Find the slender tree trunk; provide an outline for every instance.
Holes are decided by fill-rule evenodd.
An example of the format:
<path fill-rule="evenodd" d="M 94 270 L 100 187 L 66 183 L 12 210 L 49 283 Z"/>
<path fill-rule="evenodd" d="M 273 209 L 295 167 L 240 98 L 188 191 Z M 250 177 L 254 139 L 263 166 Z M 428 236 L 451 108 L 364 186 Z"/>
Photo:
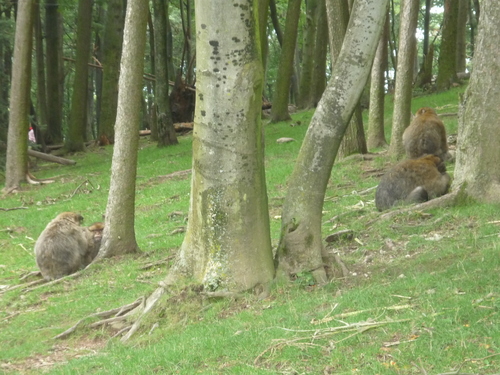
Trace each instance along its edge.
<path fill-rule="evenodd" d="M 135 252 L 139 250 L 136 240 L 134 227 L 136 172 L 137 174 L 137 158 L 143 82 L 144 60 L 144 55 L 146 43 L 146 29 L 149 0 L 128 0 L 127 4 L 120 71 L 117 116 L 115 130 L 115 144 L 113 150 L 110 187 L 105 217 L 105 228 L 103 233 L 102 244 L 98 256 L 99 258 Z"/>
<path fill-rule="evenodd" d="M 117 111 L 118 89 L 119 73 L 123 36 L 124 14 L 124 4 L 123 0 L 109 0 L 108 4 L 104 31 L 103 50 L 103 57 L 102 96 L 101 100 L 99 130 L 98 138 L 101 145 L 106 145 L 114 143 L 114 130 Z"/>
<path fill-rule="evenodd" d="M 468 14 L 469 10 L 470 2 L 469 0 L 459 0 L 459 7 L 457 21 L 457 30 L 456 53 L 456 72 L 458 73 L 466 71 L 466 30 Z"/>
<path fill-rule="evenodd" d="M 389 153 L 393 158 L 398 159 L 402 157 L 405 153 L 402 141 L 402 136 L 404 131 L 410 122 L 411 116 L 411 105 L 413 81 L 413 70 L 416 42 L 415 33 L 418 17 L 419 1 L 409 0 L 403 0 L 400 16 L 400 24 L 399 43 L 396 84 L 395 89 L 393 118 L 391 139 Z"/>
<path fill-rule="evenodd" d="M 317 282 L 325 282 L 327 278 L 321 232 L 324 196 L 335 158 L 348 123 L 366 83 L 383 27 L 383 21 L 388 0 L 358 0 L 354 3 L 350 26 L 344 41 L 344 45 L 337 59 L 332 76 L 313 116 L 294 167 L 283 208 L 281 236 L 277 254 L 280 268 L 288 274 L 311 270 Z M 352 61 L 357 61 L 353 66 Z"/>
<path fill-rule="evenodd" d="M 62 46 L 61 23 L 61 17 L 58 5 L 58 0 L 45 0 L 45 29 L 46 51 L 46 67 L 47 79 L 46 83 L 47 99 L 47 130 L 45 136 L 45 142 L 48 144 L 59 144 L 63 142 L 62 128 L 63 108 L 63 93 L 62 89 L 64 80 L 62 61 Z"/>
<path fill-rule="evenodd" d="M 459 1 L 455 0 L 445 0 L 444 5 L 444 17 L 440 51 L 438 59 L 438 74 L 436 80 L 436 87 L 438 91 L 446 90 L 450 88 L 452 84 L 457 81 L 456 68 L 457 55 L 456 51 L 457 45 L 457 29 L 458 21 Z"/>
<path fill-rule="evenodd" d="M 36 74 L 37 86 L 36 99 L 38 133 L 43 135 L 37 140 L 44 144 L 44 138 L 47 128 L 47 103 L 46 101 L 47 97 L 45 73 L 44 52 L 42 26 L 39 2 L 36 2 L 34 6 L 35 8 L 34 24 L 36 51 Z"/>
<path fill-rule="evenodd" d="M 474 66 L 468 87 L 462 99 L 462 103 L 459 114 L 459 122 L 455 172 L 452 189 L 456 190 L 464 186 L 466 195 L 478 201 L 488 203 L 500 203 L 500 147 L 500 124 L 498 120 L 500 116 L 500 71 L 499 67 L 500 51 L 498 44 L 500 37 L 500 3 L 496 0 L 483 0 L 478 33 L 474 58 Z"/>
<path fill-rule="evenodd" d="M 172 114 L 170 105 L 168 79 L 167 46 L 167 30 L 168 8 L 169 4 L 163 0 L 153 0 L 154 10 L 154 23 L 155 57 L 155 74 L 156 78 L 155 87 L 155 99 L 158 116 L 158 146 L 162 147 L 170 145 L 178 144 L 178 142 L 173 123 Z"/>
<path fill-rule="evenodd" d="M 260 42 L 259 42 L 261 50 L 262 58 L 262 63 L 265 73 L 266 69 L 268 50 L 268 43 L 267 24 L 269 9 L 270 0 L 259 0 L 259 30 Z"/>
<path fill-rule="evenodd" d="M 4 192 L 11 192 L 20 189 L 21 183 L 26 181 L 27 168 L 28 164 L 27 143 L 29 124 L 30 102 L 31 66 L 32 34 L 33 24 L 33 0 L 26 0 L 19 3 L 17 16 L 15 37 L 10 102 L 8 137 L 7 148 Z"/>
<path fill-rule="evenodd" d="M 276 122 L 285 121 L 291 118 L 288 111 L 288 102 L 291 78 L 293 71 L 294 56 L 298 29 L 298 22 L 300 14 L 300 8 L 301 0 L 289 0 L 286 19 L 283 45 L 281 53 L 277 79 L 273 99 L 273 104 L 271 112 L 271 121 Z"/>
<path fill-rule="evenodd" d="M 388 42 L 389 20 L 386 16 L 385 26 L 378 45 L 371 73 L 370 99 L 369 110 L 368 136 L 367 145 L 368 149 L 373 149 L 388 146 L 385 138 L 384 117 L 385 82 L 385 72 L 388 61 Z"/>
<path fill-rule="evenodd" d="M 197 97 L 193 143 L 193 169 L 191 187 L 191 199 L 187 232 L 174 266 L 167 278 L 167 284 L 177 282 L 179 277 L 186 277 L 204 285 L 205 291 L 225 291 L 238 292 L 269 283 L 274 276 L 269 227 L 269 219 L 264 171 L 264 148 L 261 121 L 261 98 L 263 75 L 259 46 L 257 18 L 256 12 L 258 0 L 247 2 L 245 7 L 236 6 L 240 0 L 196 0 L 197 58 Z"/>
<path fill-rule="evenodd" d="M 76 53 L 75 70 L 70 114 L 67 137 L 65 141 L 65 147 L 68 152 L 85 151 L 85 135 L 87 119 L 87 106 L 88 84 L 89 75 L 88 74 L 88 63 L 90 55 L 92 8 L 93 0 L 79 0 L 77 23 L 77 38 Z"/>
<path fill-rule="evenodd" d="M 317 26 L 314 56 L 314 62 L 313 75 L 311 85 L 311 91 L 309 101 L 307 107 L 314 108 L 316 107 L 326 87 L 326 74 L 327 54 L 329 39 L 326 10 L 326 4 L 325 0 L 321 0 L 319 3 L 316 14 L 317 20 Z"/>
<path fill-rule="evenodd" d="M 306 17 L 305 26 L 303 31 L 304 35 L 304 40 L 302 48 L 302 59 L 301 80 L 299 86 L 299 97 L 297 103 L 298 108 L 304 109 L 310 104 L 311 86 L 313 77 L 315 44 L 317 27 L 318 27 L 316 14 L 319 4 L 318 5 L 319 0 L 306 0 Z"/>

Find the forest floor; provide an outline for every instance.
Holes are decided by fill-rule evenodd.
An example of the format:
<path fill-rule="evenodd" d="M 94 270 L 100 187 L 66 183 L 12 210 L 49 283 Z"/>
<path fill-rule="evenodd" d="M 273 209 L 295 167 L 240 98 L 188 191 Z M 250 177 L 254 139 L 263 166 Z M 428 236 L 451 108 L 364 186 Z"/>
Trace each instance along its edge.
<path fill-rule="evenodd" d="M 33 173 L 40 178 L 56 176 L 57 183 L 43 186 L 27 186 L 24 191 L 3 198 L 0 207 L 4 212 L 0 216 L 0 373 L 100 374 L 194 374 L 500 374 L 500 302 L 499 211 L 497 206 L 465 202 L 456 207 L 403 212 L 384 220 L 374 206 L 375 188 L 382 173 L 391 162 L 382 150 L 376 150 L 369 158 L 349 157 L 335 163 L 325 199 L 323 222 L 324 245 L 340 258 L 349 273 L 320 288 L 306 271 L 290 281 L 278 276 L 267 299 L 260 300 L 250 294 L 225 298 L 209 298 L 190 286 L 181 286 L 167 295 L 132 339 L 125 343 L 113 337 L 121 328 L 115 324 L 92 326 L 100 318 L 90 315 L 129 304 L 151 293 L 165 276 L 182 241 L 189 203 L 190 175 L 188 171 L 191 166 L 191 136 L 183 136 L 178 146 L 160 150 L 144 136 L 140 142 L 136 206 L 136 235 L 141 254 L 107 259 L 75 277 L 56 284 L 11 287 L 38 280 L 37 276 L 22 277 L 36 270 L 33 253 L 34 242 L 47 223 L 61 211 L 81 212 L 87 224 L 100 220 L 106 206 L 112 147 L 92 148 L 86 153 L 71 155 L 78 163 L 74 166 L 62 166 L 41 162 L 32 166 Z M 281 207 L 295 158 L 312 115 L 310 111 L 294 113 L 292 122 L 266 125 L 266 170 L 273 246 L 278 242 Z M 423 106 L 433 106 L 441 113 L 449 134 L 455 133 L 459 88 L 443 94 L 414 98 L 413 111 Z M 390 136 L 392 104 L 388 96 L 386 112 L 387 140 Z M 53 338 L 83 320 L 72 334 L 62 340 Z M 282 137 L 291 137 L 297 141 L 283 144 L 275 141 Z M 447 169 L 453 175 L 453 163 Z"/>

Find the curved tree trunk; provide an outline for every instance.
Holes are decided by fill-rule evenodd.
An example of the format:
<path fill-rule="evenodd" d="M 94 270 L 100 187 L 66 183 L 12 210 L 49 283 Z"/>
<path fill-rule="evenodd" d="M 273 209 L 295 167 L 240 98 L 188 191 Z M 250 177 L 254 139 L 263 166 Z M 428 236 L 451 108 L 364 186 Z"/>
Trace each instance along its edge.
<path fill-rule="evenodd" d="M 19 189 L 22 182 L 26 181 L 27 168 L 28 168 L 27 144 L 29 125 L 30 101 L 31 67 L 32 38 L 33 20 L 33 0 L 26 0 L 19 3 L 16 24 L 10 101 L 9 122 L 7 145 L 5 184 L 4 192 L 10 192 Z"/>
<path fill-rule="evenodd" d="M 314 276 L 318 282 L 325 282 L 327 277 L 323 256 L 323 248 L 321 232 L 322 209 L 326 188 L 337 152 L 349 120 L 360 97 L 367 80 L 381 33 L 388 0 L 357 0 L 354 4 L 350 24 L 330 81 L 311 121 L 296 162 L 283 207 L 281 236 L 277 256 L 279 267 L 289 274 L 305 271 L 313 271 Z"/>
<path fill-rule="evenodd" d="M 244 7 L 239 5 L 239 0 L 196 0 L 197 58 L 197 98 L 193 139 L 193 165 L 189 219 L 185 238 L 175 263 L 166 280 L 167 284 L 174 283 L 181 277 L 188 277 L 202 284 L 207 291 L 225 291 L 236 292 L 253 288 L 270 282 L 274 276 L 274 266 L 272 258 L 267 199 L 264 171 L 264 149 L 261 122 L 261 99 L 263 75 L 255 13 L 259 0 L 254 0 Z"/>
<path fill-rule="evenodd" d="M 134 224 L 137 157 L 142 96 L 144 61 L 144 54 L 146 42 L 146 28 L 148 13 L 148 0 L 128 0 L 126 14 L 120 72 L 117 116 L 115 130 L 115 142 L 113 153 L 111 171 L 111 180 L 105 217 L 105 226 L 98 258 L 109 257 L 116 255 L 135 252 L 139 250 L 135 236 Z"/>
<path fill-rule="evenodd" d="M 478 33 L 474 58 L 474 65 L 469 84 L 463 98 L 459 116 L 459 122 L 455 171 L 452 189 L 457 191 L 460 186 L 464 185 L 466 194 L 476 200 L 489 203 L 500 203 L 500 122 L 500 93 L 498 89 L 500 85 L 500 51 L 497 44 L 500 39 L 500 3 L 496 0 L 483 0 Z"/>
<path fill-rule="evenodd" d="M 390 144 L 389 153 L 393 158 L 398 159 L 402 157 L 405 153 L 402 141 L 402 136 L 404 131 L 410 122 L 411 116 L 411 105 L 413 81 L 413 69 L 415 57 L 416 45 L 415 33 L 418 17 L 419 1 L 409 0 L 403 0 L 400 16 L 400 24 L 399 43 L 394 101 L 394 105 L 391 140 Z"/>
<path fill-rule="evenodd" d="M 312 78 L 313 80 L 314 58 L 315 44 L 316 38 L 315 38 L 318 25 L 316 15 L 319 4 L 318 5 L 318 0 L 308 0 L 306 3 L 306 18 L 305 25 L 303 29 L 304 39 L 302 49 L 302 60 L 301 79 L 299 83 L 299 96 L 297 102 L 297 107 L 303 109 L 308 107 L 310 101 Z"/>

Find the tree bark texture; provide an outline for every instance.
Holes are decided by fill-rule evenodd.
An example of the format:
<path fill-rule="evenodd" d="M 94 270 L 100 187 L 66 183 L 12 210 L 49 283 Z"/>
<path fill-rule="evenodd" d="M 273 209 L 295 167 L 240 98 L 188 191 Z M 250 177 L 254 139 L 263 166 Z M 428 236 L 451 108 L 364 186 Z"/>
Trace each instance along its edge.
<path fill-rule="evenodd" d="M 26 0 L 19 3 L 16 24 L 10 101 L 9 122 L 7 145 L 5 180 L 5 186 L 4 191 L 8 192 L 19 189 L 22 182 L 26 181 L 28 162 L 27 150 L 29 145 L 27 144 L 29 125 L 30 101 L 31 69 L 32 36 L 33 22 L 33 0 Z"/>
<path fill-rule="evenodd" d="M 62 102 L 64 77 L 62 63 L 62 36 L 61 17 L 58 5 L 58 0 L 45 0 L 45 32 L 46 54 L 46 72 L 47 78 L 46 82 L 47 102 L 47 130 L 45 134 L 45 140 L 46 144 L 59 144 L 63 142 L 62 124 L 63 112 L 63 107 Z"/>
<path fill-rule="evenodd" d="M 419 1 L 411 0 L 403 0 L 400 15 L 400 23 L 399 44 L 397 64 L 397 73 L 395 86 L 394 103 L 392 130 L 389 153 L 394 159 L 400 159 L 405 153 L 402 141 L 402 136 L 404 131 L 409 124 L 411 119 L 411 105 L 413 82 L 413 71 L 416 48 L 416 42 L 415 33 L 418 17 Z"/>
<path fill-rule="evenodd" d="M 331 78 L 309 126 L 295 165 L 290 181 L 283 208 L 281 236 L 277 254 L 280 268 L 290 275 L 303 271 L 312 271 L 317 281 L 324 282 L 328 279 L 323 260 L 323 247 L 321 233 L 322 210 L 325 192 L 333 164 L 349 120 L 360 97 L 367 80 L 381 33 L 388 0 L 357 0 L 354 4 L 348 30 Z"/>
<path fill-rule="evenodd" d="M 154 30 L 155 52 L 155 74 L 156 78 L 155 87 L 155 96 L 157 115 L 158 146 L 162 147 L 170 145 L 178 144 L 177 136 L 175 132 L 170 104 L 168 74 L 167 47 L 167 29 L 168 1 L 162 0 L 153 0 L 154 10 Z"/>
<path fill-rule="evenodd" d="M 78 4 L 77 27 L 76 57 L 74 78 L 67 137 L 65 143 L 66 150 L 70 152 L 85 151 L 85 135 L 87 119 L 88 72 L 88 63 L 90 55 L 91 26 L 92 18 L 92 8 L 93 0 L 79 0 Z"/>
<path fill-rule="evenodd" d="M 452 83 L 457 81 L 456 69 L 457 47 L 457 38 L 458 22 L 459 4 L 459 0 L 445 0 L 444 5 L 444 17 L 442 31 L 441 45 L 438 60 L 438 74 L 436 80 L 436 87 L 438 91 L 446 90 L 450 88 Z"/>
<path fill-rule="evenodd" d="M 500 39 L 500 3 L 495 0 L 482 0 L 481 5 L 481 12 L 472 72 L 469 85 L 462 99 L 462 103 L 459 115 L 459 126 L 454 181 L 451 190 L 456 190 L 464 184 L 466 194 L 476 200 L 489 203 L 500 203 L 500 90 L 500 51 L 497 44 Z"/>
<path fill-rule="evenodd" d="M 288 4 L 284 36 L 279 65 L 275 89 L 273 97 L 273 104 L 271 112 L 271 121 L 276 122 L 285 121 L 291 118 L 288 111 L 288 103 L 290 86 L 293 69 L 294 57 L 298 28 L 298 22 L 300 14 L 300 8 L 301 0 L 289 0 Z"/>
<path fill-rule="evenodd" d="M 297 106 L 301 109 L 307 108 L 309 104 L 311 92 L 311 86 L 313 77 L 315 42 L 316 38 L 315 37 L 318 25 L 316 15 L 319 4 L 319 0 L 306 0 L 306 16 L 304 30 L 303 29 L 304 39 L 302 49 L 302 60 L 301 79 L 299 83 L 299 96 Z"/>
<path fill-rule="evenodd" d="M 389 20 L 386 16 L 385 26 L 378 45 L 371 72 L 370 91 L 369 118 L 367 134 L 368 135 L 367 146 L 369 150 L 387 146 L 385 137 L 384 116 L 385 82 L 385 72 L 388 61 L 388 44 Z"/>
<path fill-rule="evenodd" d="M 243 291 L 268 283 L 274 278 L 274 266 L 272 257 L 266 187 L 265 182 L 263 132 L 261 124 L 261 97 L 263 82 L 263 74 L 258 34 L 257 0 L 246 2 L 244 6 L 239 0 L 196 0 L 197 74 L 197 95 L 193 136 L 193 160 L 189 220 L 185 238 L 173 268 L 167 278 L 167 284 L 176 282 L 180 277 L 189 277 L 202 284 L 207 291 Z"/>
<path fill-rule="evenodd" d="M 123 19 L 124 4 L 123 0 L 110 0 L 108 2 L 104 32 L 102 58 L 103 67 L 102 78 L 102 93 L 100 111 L 98 135 L 99 144 L 106 145 L 114 143 L 114 132 L 117 110 L 118 90 L 118 86 L 120 70 L 120 61 L 122 48 L 124 17 Z"/>
<path fill-rule="evenodd" d="M 127 4 L 120 72 L 117 115 L 115 130 L 115 142 L 112 159 L 110 187 L 105 217 L 105 227 L 100 251 L 98 257 L 110 257 L 115 255 L 135 252 L 139 250 L 135 236 L 134 224 L 137 157 L 139 137 L 139 127 L 141 112 L 144 63 L 144 55 L 146 43 L 146 28 L 148 13 L 148 0 L 128 0 Z"/>

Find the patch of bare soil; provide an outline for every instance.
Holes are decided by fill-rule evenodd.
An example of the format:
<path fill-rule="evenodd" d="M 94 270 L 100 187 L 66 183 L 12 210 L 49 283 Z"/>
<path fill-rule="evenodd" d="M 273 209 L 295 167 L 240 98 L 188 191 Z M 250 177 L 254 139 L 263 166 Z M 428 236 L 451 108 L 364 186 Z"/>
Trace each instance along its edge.
<path fill-rule="evenodd" d="M 5 373 L 27 374 L 33 372 L 47 372 L 57 365 L 65 363 L 73 359 L 97 355 L 102 348 L 106 345 L 106 339 L 97 339 L 81 338 L 79 341 L 71 344 L 65 343 L 55 343 L 48 354 L 31 356 L 20 361 L 4 362 L 0 363 L 0 372 Z"/>

